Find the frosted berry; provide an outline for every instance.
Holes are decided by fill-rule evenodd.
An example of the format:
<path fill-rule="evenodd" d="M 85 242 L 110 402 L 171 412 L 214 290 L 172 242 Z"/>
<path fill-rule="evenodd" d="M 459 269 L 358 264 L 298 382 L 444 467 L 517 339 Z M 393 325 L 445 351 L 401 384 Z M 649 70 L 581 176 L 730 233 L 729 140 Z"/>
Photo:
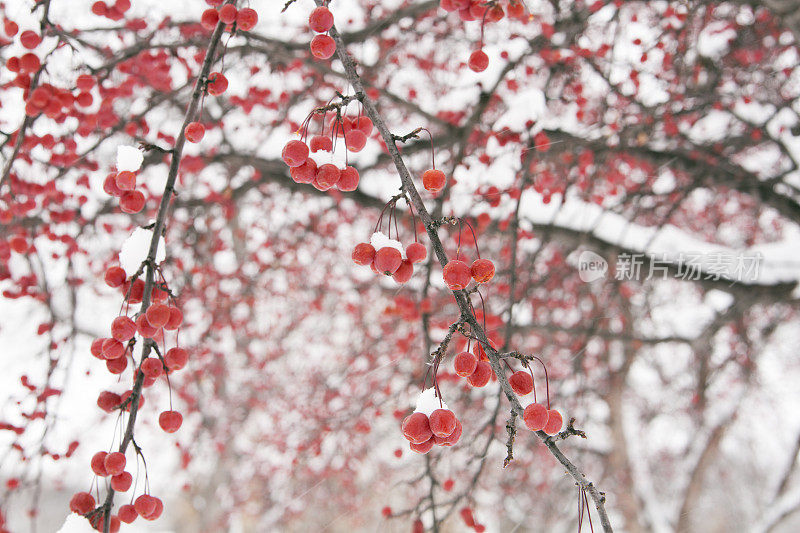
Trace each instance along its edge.
<path fill-rule="evenodd" d="M 169 321 L 170 315 L 169 305 L 161 303 L 157 303 L 150 306 L 145 313 L 148 323 L 155 328 L 161 328 Z"/>
<path fill-rule="evenodd" d="M 188 352 L 181 348 L 175 347 L 168 350 L 165 356 L 166 364 L 170 371 L 182 369 L 188 362 Z"/>
<path fill-rule="evenodd" d="M 345 192 L 350 192 L 357 189 L 360 178 L 358 170 L 351 166 L 346 166 L 341 172 L 340 178 L 336 185 L 339 190 Z"/>
<path fill-rule="evenodd" d="M 309 157 L 304 163 L 296 167 L 290 167 L 290 175 L 295 182 L 309 184 L 315 180 L 318 168 L 316 162 Z"/>
<path fill-rule="evenodd" d="M 548 410 L 543 405 L 536 403 L 532 403 L 526 407 L 523 413 L 523 419 L 527 428 L 532 431 L 538 431 L 544 429 L 548 420 Z"/>
<path fill-rule="evenodd" d="M 92 458 L 90 463 L 91 469 L 96 475 L 103 477 L 107 476 L 108 474 L 105 467 L 105 459 L 108 455 L 107 452 L 102 451 L 96 453 Z"/>
<path fill-rule="evenodd" d="M 125 504 L 120 507 L 118 512 L 118 516 L 121 521 L 125 523 L 129 524 L 135 521 L 138 516 L 138 514 L 134 506 L 129 504 Z"/>
<path fill-rule="evenodd" d="M 455 430 L 457 419 L 453 412 L 447 409 L 437 409 L 430 414 L 429 423 L 432 433 L 436 436 L 442 438 L 446 437 L 451 434 Z"/>
<path fill-rule="evenodd" d="M 442 190 L 446 183 L 446 177 L 443 171 L 436 169 L 429 169 L 424 172 L 422 176 L 423 186 L 426 190 L 436 193 Z"/>
<path fill-rule="evenodd" d="M 72 512 L 82 515 L 86 514 L 95 509 L 95 499 L 89 492 L 79 492 L 74 494 L 69 503 L 69 507 Z"/>
<path fill-rule="evenodd" d="M 119 341 L 115 339 L 106 339 L 103 343 L 103 348 L 102 355 L 105 359 L 109 360 L 121 358 L 125 355 L 125 346 Z"/>
<path fill-rule="evenodd" d="M 141 494 L 134 502 L 134 506 L 137 512 L 140 516 L 144 517 L 151 514 L 155 510 L 156 506 L 156 500 L 151 496 L 147 494 Z"/>
<path fill-rule="evenodd" d="M 374 263 L 377 270 L 387 275 L 393 274 L 400 266 L 402 262 L 402 256 L 400 251 L 393 247 L 384 247 L 376 251 Z"/>
<path fill-rule="evenodd" d="M 316 180 L 318 184 L 326 189 L 329 189 L 337 184 L 341 176 L 341 172 L 339 168 L 332 164 L 324 164 L 319 167 L 316 176 Z"/>
<path fill-rule="evenodd" d="M 282 160 L 290 167 L 297 167 L 305 163 L 309 155 L 309 148 L 304 142 L 297 140 L 290 140 L 284 147 L 282 151 Z"/>
<path fill-rule="evenodd" d="M 213 30 L 216 26 L 219 21 L 219 12 L 215 9 L 206 9 L 201 16 L 201 23 L 203 27 L 209 30 Z"/>
<path fill-rule="evenodd" d="M 126 458 L 124 454 L 120 452 L 112 452 L 105 457 L 104 462 L 105 469 L 108 475 L 115 476 L 123 472 L 126 464 Z"/>
<path fill-rule="evenodd" d="M 335 41 L 329 36 L 320 34 L 315 36 L 310 43 L 311 54 L 318 59 L 329 59 L 335 53 L 336 47 Z"/>
<path fill-rule="evenodd" d="M 468 65 L 471 70 L 475 72 L 482 72 L 488 67 L 489 59 L 485 52 L 481 50 L 476 50 L 471 54 L 469 58 Z"/>
<path fill-rule="evenodd" d="M 333 143 L 331 138 L 326 136 L 318 135 L 311 138 L 310 145 L 310 152 L 315 153 L 321 151 L 331 152 L 333 149 Z"/>
<path fill-rule="evenodd" d="M 308 20 L 309 26 L 312 30 L 318 33 L 325 33 L 333 26 L 334 20 L 333 15 L 327 7 L 316 7 L 311 13 Z"/>
<path fill-rule="evenodd" d="M 158 330 L 149 323 L 147 319 L 145 314 L 141 314 L 136 320 L 137 329 L 139 333 L 142 337 L 149 338 L 153 338 L 157 334 Z"/>
<path fill-rule="evenodd" d="M 142 210 L 145 204 L 145 198 L 142 192 L 135 190 L 131 191 L 128 191 L 123 194 L 120 199 L 120 207 L 123 212 L 129 214 L 135 214 Z"/>
<path fill-rule="evenodd" d="M 345 134 L 345 142 L 348 150 L 352 152 L 360 152 L 366 144 L 367 140 L 366 136 L 361 130 L 355 129 L 350 131 Z"/>
<path fill-rule="evenodd" d="M 427 256 L 427 250 L 425 246 L 418 242 L 415 242 L 408 245 L 406 249 L 406 258 L 413 263 L 419 263 L 425 260 Z"/>
<path fill-rule="evenodd" d="M 143 374 L 148 378 L 158 378 L 162 374 L 163 370 L 163 366 L 161 362 L 158 358 L 149 357 L 141 363 L 141 369 Z"/>
<path fill-rule="evenodd" d="M 120 316 L 115 318 L 111 326 L 111 336 L 115 339 L 121 342 L 125 342 L 131 339 L 136 334 L 136 325 L 133 320 L 126 316 Z"/>
<path fill-rule="evenodd" d="M 430 427 L 428 417 L 423 413 L 419 412 L 415 412 L 403 419 L 402 426 L 402 430 L 404 437 L 412 443 L 417 444 L 422 444 L 429 440 L 433 435 Z"/>
<path fill-rule="evenodd" d="M 454 370 L 456 374 L 462 377 L 470 377 L 475 371 L 478 364 L 477 358 L 469 352 L 464 351 L 457 354 L 454 359 Z"/>
<path fill-rule="evenodd" d="M 469 284 L 471 277 L 470 267 L 465 262 L 458 260 L 450 260 L 445 266 L 443 270 L 443 278 L 445 283 L 450 290 L 461 290 L 466 288 Z"/>
<path fill-rule="evenodd" d="M 169 318 L 167 322 L 164 326 L 165 329 L 172 331 L 177 330 L 181 325 L 183 321 L 183 313 L 176 307 L 169 307 Z"/>
<path fill-rule="evenodd" d="M 228 86 L 228 81 L 226 77 L 222 74 L 218 72 L 213 73 L 209 74 L 207 87 L 208 89 L 208 93 L 213 96 L 217 96 L 223 94 L 226 90 Z"/>
<path fill-rule="evenodd" d="M 110 287 L 115 288 L 120 286 L 124 283 L 126 279 L 126 275 L 124 270 L 120 267 L 114 266 L 106 270 L 104 277 L 106 284 Z"/>
<path fill-rule="evenodd" d="M 127 171 L 122 171 L 116 174 L 115 181 L 118 189 L 124 191 L 130 191 L 135 189 L 136 185 L 136 176 L 133 172 Z"/>
<path fill-rule="evenodd" d="M 125 492 L 130 489 L 133 480 L 132 475 L 128 472 L 123 471 L 119 474 L 113 476 L 111 480 L 111 488 L 118 492 Z"/>
<path fill-rule="evenodd" d="M 374 126 L 370 118 L 366 116 L 361 116 L 354 120 L 354 127 L 359 130 L 367 136 L 368 136 L 372 133 Z"/>
<path fill-rule="evenodd" d="M 489 381 L 492 374 L 492 370 L 490 364 L 485 361 L 478 361 L 475 372 L 469 376 L 468 381 L 469 384 L 474 387 L 484 387 Z"/>
<path fill-rule="evenodd" d="M 432 448 L 435 443 L 434 438 L 432 437 L 426 441 L 422 443 L 418 443 L 410 442 L 410 449 L 416 453 L 425 454 L 429 452 Z"/>
<path fill-rule="evenodd" d="M 358 243 L 355 247 L 352 253 L 352 259 L 357 264 L 366 266 L 371 264 L 375 256 L 375 249 L 370 243 Z"/>
<path fill-rule="evenodd" d="M 554 435 L 558 433 L 561 429 L 563 422 L 562 415 L 556 409 L 548 410 L 548 416 L 546 424 L 544 427 L 544 431 L 549 435 Z"/>
<path fill-rule="evenodd" d="M 154 508 L 152 512 L 148 514 L 143 516 L 144 520 L 153 521 L 159 518 L 163 511 L 163 502 L 158 498 L 152 497 L 155 502 Z"/>
<path fill-rule="evenodd" d="M 109 413 L 116 409 L 121 403 L 121 398 L 118 394 L 108 391 L 104 391 L 99 394 L 97 401 L 97 405 L 104 411 Z"/>
<path fill-rule="evenodd" d="M 531 375 L 525 371 L 516 371 L 509 379 L 509 383 L 516 394 L 521 395 L 526 395 L 532 392 L 534 385 Z"/>
<path fill-rule="evenodd" d="M 410 280 L 413 274 L 413 264 L 407 260 L 403 260 L 398 268 L 392 275 L 393 280 L 399 284 L 403 284 Z"/>
<path fill-rule="evenodd" d="M 495 273 L 495 268 L 493 263 L 487 259 L 476 259 L 473 263 L 470 270 L 472 278 L 478 283 L 484 283 L 490 281 L 493 277 Z"/>
<path fill-rule="evenodd" d="M 238 11 L 236 21 L 238 28 L 243 31 L 249 31 L 254 28 L 258 21 L 258 16 L 257 12 L 253 9 L 249 8 L 243 8 Z"/>
<path fill-rule="evenodd" d="M 182 415 L 176 411 L 164 411 L 159 416 L 159 425 L 166 433 L 174 433 L 181 427 L 182 421 Z"/>
<path fill-rule="evenodd" d="M 435 444 L 442 446 L 453 446 L 459 441 L 463 431 L 463 427 L 460 421 L 456 419 L 455 427 L 452 432 L 448 435 L 444 437 L 439 437 L 434 434 L 434 440 Z"/>
<path fill-rule="evenodd" d="M 199 143 L 203 138 L 205 134 L 205 127 L 200 123 L 195 121 L 188 124 L 185 129 L 185 136 L 188 141 L 194 143 Z"/>
<path fill-rule="evenodd" d="M 231 24 L 235 22 L 237 17 L 238 11 L 234 5 L 230 4 L 224 4 L 219 10 L 219 17 L 220 21 L 226 24 Z"/>

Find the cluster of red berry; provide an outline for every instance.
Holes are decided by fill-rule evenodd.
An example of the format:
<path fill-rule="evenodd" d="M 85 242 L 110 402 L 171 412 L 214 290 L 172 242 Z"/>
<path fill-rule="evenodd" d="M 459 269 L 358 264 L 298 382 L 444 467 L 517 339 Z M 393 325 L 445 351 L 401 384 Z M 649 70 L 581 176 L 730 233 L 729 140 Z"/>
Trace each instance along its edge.
<path fill-rule="evenodd" d="M 236 29 L 244 31 L 249 31 L 254 28 L 258 21 L 258 15 L 256 11 L 250 8 L 237 9 L 235 5 L 231 4 L 222 5 L 223 0 L 206 0 L 206 3 L 212 7 L 204 11 L 201 16 L 201 23 L 207 30 L 213 30 L 220 21 L 226 24 L 226 31 L 233 31 L 233 25 L 236 24 Z"/>
<path fill-rule="evenodd" d="M 487 2 L 483 0 L 440 0 L 440 7 L 448 12 L 457 12 L 462 21 L 467 22 L 481 20 L 481 39 L 479 47 L 471 53 L 468 62 L 469 68 L 475 72 L 482 72 L 488 67 L 489 59 L 487 55 L 483 50 L 483 30 L 486 23 L 498 22 L 503 19 L 506 15 L 510 18 L 522 20 L 527 20 L 528 17 L 525 6 L 522 0 L 507 0 L 505 11 L 500 1 Z"/>
<path fill-rule="evenodd" d="M 29 88 L 31 84 L 31 75 L 41 68 L 41 62 L 38 56 L 30 51 L 19 56 L 11 56 L 6 62 L 6 66 L 8 70 L 17 74 L 16 78 L 10 82 L 14 86 L 25 89 Z M 20 44 L 26 49 L 33 50 L 41 43 L 42 39 L 35 31 L 28 30 L 19 35 Z M 4 20 L 4 33 L 9 37 L 13 37 L 18 33 L 19 29 L 18 24 L 10 20 Z"/>
<path fill-rule="evenodd" d="M 313 56 L 319 59 L 329 59 L 335 53 L 336 47 L 335 40 L 326 33 L 333 27 L 334 21 L 333 14 L 325 5 L 314 9 L 309 16 L 308 23 L 311 30 L 317 33 L 310 43 L 310 49 Z"/>
<path fill-rule="evenodd" d="M 391 245 L 395 243 L 399 244 L 399 241 L 393 241 L 377 248 L 371 243 L 360 243 L 356 245 L 352 253 L 352 259 L 357 265 L 370 266 L 374 273 L 389 276 L 399 284 L 405 283 L 412 277 L 414 270 L 414 264 L 424 261 L 427 256 L 427 251 L 424 245 L 418 242 L 413 242 L 405 248 L 404 257 L 399 247 Z M 373 241 L 378 242 L 389 239 L 385 238 L 376 238 L 374 233 Z"/>
<path fill-rule="evenodd" d="M 460 439 L 462 432 L 462 424 L 450 409 L 436 409 L 428 416 L 423 412 L 416 411 L 404 419 L 402 423 L 402 431 L 404 436 L 410 443 L 410 449 L 421 454 L 429 453 L 434 444 L 447 447 L 455 445 Z"/>
<path fill-rule="evenodd" d="M 468 383 L 473 387 L 482 387 L 488 384 L 494 374 L 485 351 L 478 342 L 472 347 L 472 353 L 465 351 L 459 352 L 454 358 L 454 370 L 457 375 L 461 377 L 467 378 Z"/>
<path fill-rule="evenodd" d="M 122 171 L 109 173 L 106 177 L 103 183 L 103 190 L 110 195 L 119 198 L 120 202 L 120 209 L 125 213 L 132 214 L 137 213 L 142 210 L 145 204 L 145 195 L 140 191 L 136 190 L 137 175 L 135 171 Z"/>
<path fill-rule="evenodd" d="M 91 8 L 92 13 L 98 16 L 102 16 L 114 21 L 118 21 L 123 19 L 125 14 L 131 7 L 131 0 L 117 0 L 111 5 L 102 1 L 98 1 L 94 2 Z"/>

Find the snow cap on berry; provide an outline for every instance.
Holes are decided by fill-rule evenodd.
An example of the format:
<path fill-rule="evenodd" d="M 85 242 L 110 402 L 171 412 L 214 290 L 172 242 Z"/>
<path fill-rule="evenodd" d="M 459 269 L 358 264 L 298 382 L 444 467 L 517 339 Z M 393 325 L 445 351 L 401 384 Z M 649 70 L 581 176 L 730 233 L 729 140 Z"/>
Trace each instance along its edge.
<path fill-rule="evenodd" d="M 416 406 L 414 412 L 420 412 L 429 417 L 436 409 L 449 409 L 445 402 L 436 397 L 434 388 L 429 388 L 420 393 L 417 399 Z"/>
<path fill-rule="evenodd" d="M 395 248 L 401 253 L 402 259 L 406 259 L 404 248 L 400 242 L 390 238 L 381 232 L 376 232 L 371 235 L 370 243 L 377 251 L 384 247 L 390 247 Z"/>
<path fill-rule="evenodd" d="M 131 235 L 123 242 L 119 255 L 120 266 L 125 270 L 127 276 L 133 275 L 147 257 L 153 234 L 153 230 L 147 230 L 141 227 L 135 229 Z M 164 238 L 160 237 L 156 255 L 156 263 L 159 264 L 165 260 L 165 247 Z"/>
<path fill-rule="evenodd" d="M 143 155 L 142 151 L 135 147 L 122 145 L 117 147 L 117 157 L 116 162 L 117 172 L 125 171 L 136 172 L 141 168 L 143 161 Z"/>

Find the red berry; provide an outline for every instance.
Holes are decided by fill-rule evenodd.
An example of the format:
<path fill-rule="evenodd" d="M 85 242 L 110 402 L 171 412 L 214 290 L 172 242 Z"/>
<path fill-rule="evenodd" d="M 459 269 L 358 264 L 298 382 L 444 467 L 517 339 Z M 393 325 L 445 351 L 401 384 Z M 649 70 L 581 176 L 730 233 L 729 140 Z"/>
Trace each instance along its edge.
<path fill-rule="evenodd" d="M 32 73 L 38 71 L 41 66 L 41 62 L 37 55 L 31 53 L 27 53 L 20 57 L 19 61 L 20 67 L 20 71 L 24 73 Z"/>
<path fill-rule="evenodd" d="M 203 27 L 209 30 L 213 30 L 216 26 L 219 21 L 219 12 L 215 9 L 206 9 L 202 14 L 201 19 L 201 23 Z"/>
<path fill-rule="evenodd" d="M 207 87 L 208 89 L 208 93 L 213 96 L 217 96 L 223 94 L 226 90 L 228 86 L 228 81 L 226 77 L 222 74 L 218 72 L 213 73 L 209 74 Z"/>
<path fill-rule="evenodd" d="M 159 359 L 153 357 L 149 357 L 141 363 L 141 369 L 145 377 L 154 379 L 159 377 L 163 371 L 163 365 Z"/>
<path fill-rule="evenodd" d="M 20 34 L 20 42 L 24 48 L 26 48 L 30 50 L 34 49 L 41 43 L 42 39 L 38 34 L 30 30 L 26 30 Z"/>
<path fill-rule="evenodd" d="M 243 8 L 238 11 L 236 21 L 238 28 L 244 31 L 248 31 L 254 28 L 258 21 L 258 16 L 257 12 L 253 9 L 249 8 Z"/>
<path fill-rule="evenodd" d="M 70 501 L 69 507 L 72 512 L 82 515 L 86 514 L 95 509 L 95 499 L 89 492 L 79 492 L 74 494 Z"/>
<path fill-rule="evenodd" d="M 18 24 L 10 20 L 4 20 L 4 30 L 5 34 L 9 37 L 13 37 L 19 30 Z"/>
<path fill-rule="evenodd" d="M 372 122 L 370 118 L 366 116 L 359 116 L 355 121 L 354 126 L 368 137 L 372 132 L 374 127 Z"/>
<path fill-rule="evenodd" d="M 437 409 L 429 416 L 429 424 L 432 432 L 436 437 L 444 438 L 453 433 L 456 427 L 456 417 L 453 412 L 448 409 Z"/>
<path fill-rule="evenodd" d="M 205 134 L 205 127 L 199 122 L 194 121 L 188 124 L 185 129 L 185 136 L 186 140 L 192 143 L 199 143 L 203 138 Z"/>
<path fill-rule="evenodd" d="M 336 47 L 335 41 L 330 36 L 321 34 L 315 36 L 310 43 L 311 54 L 318 59 L 329 59 L 335 53 Z"/>
<path fill-rule="evenodd" d="M 135 189 L 136 185 L 136 176 L 133 172 L 127 171 L 121 171 L 116 175 L 115 180 L 118 189 L 125 191 L 130 191 Z"/>
<path fill-rule="evenodd" d="M 514 0 L 509 4 L 507 9 L 509 18 L 522 19 L 525 15 L 525 8 L 523 4 Z"/>
<path fill-rule="evenodd" d="M 169 319 L 164 326 L 164 328 L 171 331 L 176 330 L 180 327 L 183 321 L 183 315 L 181 311 L 176 307 L 171 306 L 169 309 Z"/>
<path fill-rule="evenodd" d="M 310 142 L 310 152 L 315 153 L 318 151 L 322 151 L 331 152 L 333 148 L 333 143 L 331 138 L 326 136 L 317 135 L 313 137 Z"/>
<path fill-rule="evenodd" d="M 543 405 L 536 403 L 532 403 L 526 407 L 523 413 L 523 419 L 527 428 L 532 431 L 538 431 L 544 429 L 548 420 L 548 410 Z"/>
<path fill-rule="evenodd" d="M 367 136 L 361 131 L 356 129 L 350 131 L 345 134 L 345 143 L 349 151 L 354 152 L 359 152 L 365 147 L 367 140 Z"/>
<path fill-rule="evenodd" d="M 105 469 L 108 475 L 115 476 L 123 472 L 126 464 L 126 458 L 124 454 L 120 452 L 112 452 L 105 457 L 104 462 Z"/>
<path fill-rule="evenodd" d="M 163 502 L 158 498 L 153 497 L 155 504 L 153 511 L 147 515 L 143 516 L 144 520 L 153 521 L 159 518 L 163 511 Z"/>
<path fill-rule="evenodd" d="M 296 183 L 305 183 L 309 184 L 314 182 L 318 168 L 316 162 L 309 157 L 303 164 L 297 167 L 290 167 L 290 175 Z"/>
<path fill-rule="evenodd" d="M 341 172 L 339 168 L 332 164 L 323 164 L 318 169 L 315 179 L 319 186 L 326 190 L 336 185 L 341 177 Z"/>
<path fill-rule="evenodd" d="M 115 318 L 111 326 L 111 336 L 115 339 L 123 343 L 131 339 L 135 335 L 137 328 L 133 320 L 126 316 L 120 316 Z"/>
<path fill-rule="evenodd" d="M 166 363 L 170 371 L 183 369 L 188 361 L 188 352 L 181 348 L 175 347 L 167 351 L 165 358 Z"/>
<path fill-rule="evenodd" d="M 434 440 L 435 444 L 442 446 L 453 446 L 459 441 L 463 431 L 463 427 L 460 421 L 456 418 L 456 425 L 454 429 L 450 434 L 445 437 L 439 437 L 434 434 Z"/>
<path fill-rule="evenodd" d="M 104 277 L 106 284 L 110 287 L 115 288 L 120 286 L 124 283 L 126 279 L 126 275 L 125 271 L 121 267 L 113 266 L 106 270 Z"/>
<path fill-rule="evenodd" d="M 386 518 L 390 517 L 392 512 L 390 507 L 386 506 L 382 508 L 382 516 Z"/>
<path fill-rule="evenodd" d="M 425 246 L 418 242 L 415 242 L 408 245 L 406 249 L 406 256 L 410 262 L 415 263 L 419 263 L 425 260 L 427 256 L 427 250 Z"/>
<path fill-rule="evenodd" d="M 462 377 L 470 377 L 475 371 L 478 364 L 477 358 L 471 353 L 465 351 L 457 354 L 454 359 L 454 370 L 456 374 Z"/>
<path fill-rule="evenodd" d="M 309 26 L 312 30 L 318 33 L 325 33 L 333 26 L 334 20 L 333 15 L 327 7 L 316 7 L 311 13 L 308 20 Z"/>
<path fill-rule="evenodd" d="M 77 77 L 76 84 L 76 88 L 83 92 L 88 92 L 94 87 L 96 82 L 94 77 L 87 74 L 83 74 Z"/>
<path fill-rule="evenodd" d="M 90 348 L 90 352 L 93 356 L 103 360 L 102 353 L 102 346 L 106 339 L 107 338 L 98 338 L 93 340 Z"/>
<path fill-rule="evenodd" d="M 116 179 L 116 173 L 112 173 L 107 175 L 104 181 L 103 186 L 103 190 L 108 194 L 115 197 L 120 197 L 125 193 L 117 186 Z"/>
<path fill-rule="evenodd" d="M 558 433 L 561 429 L 563 422 L 562 415 L 556 409 L 548 410 L 548 416 L 546 424 L 544 427 L 544 431 L 549 435 L 554 435 Z"/>
<path fill-rule="evenodd" d="M 145 314 L 141 314 L 136 320 L 137 329 L 140 335 L 146 338 L 153 338 L 157 333 L 159 331 L 148 322 Z"/>
<path fill-rule="evenodd" d="M 150 514 L 154 511 L 156 507 L 156 503 L 155 498 L 147 494 L 143 494 L 136 498 L 134 503 L 134 507 L 140 516 L 145 517 Z"/>
<path fill-rule="evenodd" d="M 99 394 L 97 401 L 97 405 L 104 411 L 109 413 L 116 409 L 121 403 L 121 398 L 118 394 L 108 391 L 104 391 Z"/>
<path fill-rule="evenodd" d="M 509 379 L 510 384 L 515 393 L 519 395 L 526 395 L 532 392 L 534 385 L 533 379 L 528 371 L 516 371 Z"/>
<path fill-rule="evenodd" d="M 118 358 L 106 360 L 106 365 L 109 372 L 116 375 L 121 374 L 127 367 L 127 359 L 123 357 Z"/>
<path fill-rule="evenodd" d="M 10 239 L 9 244 L 12 250 L 20 254 L 27 253 L 29 246 L 27 240 L 24 236 L 20 235 L 16 235 Z"/>
<path fill-rule="evenodd" d="M 390 276 L 399 268 L 402 261 L 402 256 L 399 250 L 393 247 L 383 247 L 376 252 L 374 260 L 374 264 L 378 271 Z"/>
<path fill-rule="evenodd" d="M 422 176 L 423 186 L 426 190 L 436 193 L 442 190 L 446 183 L 446 177 L 443 171 L 436 169 L 429 169 L 424 172 Z"/>
<path fill-rule="evenodd" d="M 102 354 L 103 358 L 108 360 L 117 359 L 124 357 L 125 353 L 125 345 L 121 342 L 115 339 L 106 339 L 103 343 L 103 349 Z"/>
<path fill-rule="evenodd" d="M 402 431 L 405 438 L 414 444 L 422 444 L 432 438 L 433 434 L 430 427 L 428 417 L 423 413 L 419 412 L 415 412 L 403 419 L 402 426 Z"/>
<path fill-rule="evenodd" d="M 142 210 L 145 204 L 145 196 L 139 191 L 133 190 L 135 191 L 128 191 L 123 194 L 120 199 L 120 207 L 123 212 L 129 214 L 135 214 Z"/>
<path fill-rule="evenodd" d="M 230 4 L 224 4 L 219 10 L 219 17 L 220 21 L 226 24 L 231 24 L 235 22 L 238 14 L 238 10 L 234 5 Z"/>
<path fill-rule="evenodd" d="M 410 280 L 411 276 L 412 278 L 414 268 L 412 263 L 407 260 L 403 260 L 397 270 L 392 274 L 392 278 L 399 284 L 403 284 Z"/>
<path fill-rule="evenodd" d="M 110 485 L 112 489 L 118 492 L 126 492 L 131 487 L 133 479 L 131 474 L 124 471 L 112 477 Z"/>
<path fill-rule="evenodd" d="M 490 364 L 485 361 L 478 361 L 475 372 L 469 376 L 468 381 L 469 384 L 474 387 L 484 387 L 489 381 L 492 374 L 492 370 Z"/>
<path fill-rule="evenodd" d="M 416 453 L 425 454 L 429 452 L 432 448 L 435 443 L 433 437 L 422 443 L 418 443 L 410 442 L 410 449 Z"/>
<path fill-rule="evenodd" d="M 345 192 L 350 192 L 357 189 L 360 178 L 358 171 L 353 166 L 347 166 L 341 170 L 341 174 L 339 180 L 336 185 L 339 190 Z"/>
<path fill-rule="evenodd" d="M 169 321 L 170 315 L 170 309 L 166 304 L 160 303 L 156 303 L 149 307 L 146 312 L 146 317 L 149 324 L 155 328 L 161 328 Z"/>
<path fill-rule="evenodd" d="M 166 433 L 174 433 L 181 427 L 182 421 L 182 415 L 176 411 L 164 411 L 159 416 L 159 425 Z"/>
<path fill-rule="evenodd" d="M 490 281 L 493 277 L 495 273 L 495 268 L 492 262 L 486 259 L 476 259 L 473 263 L 470 270 L 473 279 L 478 283 L 484 283 Z"/>
<path fill-rule="evenodd" d="M 469 284 L 471 277 L 470 267 L 465 262 L 458 260 L 450 260 L 445 266 L 443 270 L 443 278 L 445 283 L 450 290 L 461 290 L 466 288 Z"/>
<path fill-rule="evenodd" d="M 305 163 L 309 155 L 309 148 L 304 142 L 297 140 L 290 140 L 284 147 L 282 151 L 282 160 L 290 167 L 297 167 Z"/>
<path fill-rule="evenodd" d="M 91 460 L 91 469 L 95 474 L 99 476 L 104 477 L 109 475 L 105 467 L 105 459 L 108 455 L 107 452 L 102 451 L 95 453 Z"/>
<path fill-rule="evenodd" d="M 120 507 L 118 513 L 119 519 L 123 522 L 129 524 L 135 521 L 138 516 L 136 509 L 133 505 L 125 504 Z"/>
<path fill-rule="evenodd" d="M 355 247 L 352 253 L 352 260 L 357 264 L 366 266 L 371 264 L 375 256 L 375 249 L 370 243 L 358 243 Z"/>
<path fill-rule="evenodd" d="M 489 60 L 488 56 L 481 50 L 476 50 L 471 54 L 469 58 L 468 65 L 471 70 L 475 72 L 481 72 L 485 70 L 488 66 Z"/>

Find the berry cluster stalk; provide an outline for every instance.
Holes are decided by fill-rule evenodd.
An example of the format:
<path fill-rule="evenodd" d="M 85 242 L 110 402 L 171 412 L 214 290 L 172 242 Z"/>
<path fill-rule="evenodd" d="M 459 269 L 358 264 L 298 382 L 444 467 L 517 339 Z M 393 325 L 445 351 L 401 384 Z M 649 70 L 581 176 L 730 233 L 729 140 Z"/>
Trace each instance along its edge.
<path fill-rule="evenodd" d="M 432 219 L 421 198 L 410 174 L 396 146 L 392 135 L 365 91 L 361 78 L 356 69 L 355 63 L 346 50 L 345 45 L 337 29 L 334 24 L 329 33 L 336 43 L 336 53 L 344 68 L 346 77 L 352 86 L 366 113 L 380 133 L 384 141 L 402 182 L 402 189 L 410 199 L 426 228 L 433 249 L 440 264 L 444 267 L 448 261 L 446 254 Z M 483 329 L 470 310 L 469 300 L 465 291 L 457 290 L 453 294 L 461 312 L 462 317 L 471 327 L 473 332 L 484 347 L 502 389 L 512 406 L 513 411 L 522 418 L 524 411 L 510 385 L 502 368 L 500 355 L 490 344 Z M 598 512 L 603 530 L 607 533 L 613 532 L 605 507 L 605 495 L 596 488 L 564 454 L 550 437 L 542 431 L 537 431 L 536 435 L 542 440 L 552 454 L 564 467 L 577 484 L 590 495 Z M 314 0 L 319 7 L 323 5 L 323 0 Z"/>
<path fill-rule="evenodd" d="M 180 132 L 171 151 L 171 160 L 166 183 L 153 229 L 153 235 L 145 262 L 146 268 L 145 284 L 141 307 L 142 314 L 146 311 L 150 303 L 151 293 L 155 283 L 155 260 L 159 241 L 165 226 L 186 139 L 185 130 L 188 124 L 194 120 L 201 100 L 205 92 L 205 83 L 215 59 L 217 48 L 225 28 L 225 23 L 219 22 L 211 35 L 204 60 L 191 97 Z M 125 432 L 118 451 L 124 454 L 133 437 L 134 427 L 138 411 L 139 401 L 144 380 L 144 374 L 140 371 L 136 371 L 136 378 L 129 400 L 129 414 Z M 103 507 L 103 525 L 104 533 L 109 533 L 111 512 L 115 491 L 109 488 Z M 141 361 L 147 358 L 156 343 L 151 339 L 145 339 Z M 237 0 L 227 0 L 226 4 L 235 4 Z"/>

